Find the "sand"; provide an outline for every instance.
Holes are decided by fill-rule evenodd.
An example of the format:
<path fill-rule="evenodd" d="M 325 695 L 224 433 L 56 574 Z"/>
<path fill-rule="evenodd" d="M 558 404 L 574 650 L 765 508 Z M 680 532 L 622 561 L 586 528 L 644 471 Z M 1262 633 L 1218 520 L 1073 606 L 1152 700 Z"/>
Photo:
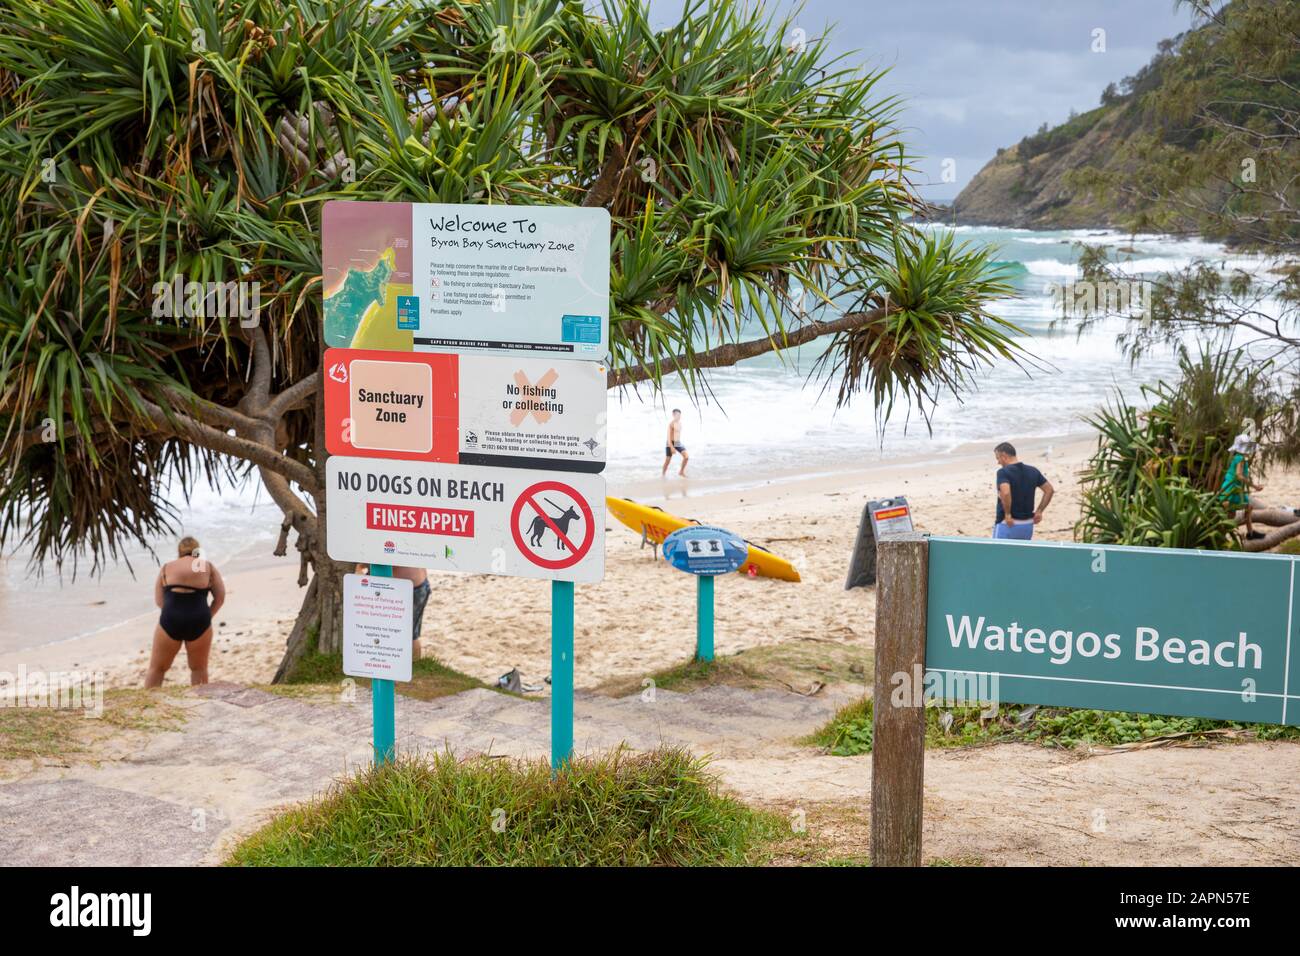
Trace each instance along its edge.
<path fill-rule="evenodd" d="M 926 857 L 973 863 L 1242 865 L 1293 862 L 1300 849 L 1300 746 L 1257 742 L 1119 752 L 1053 749 L 1016 744 L 926 752 Z M 848 561 L 864 503 L 870 498 L 906 494 L 920 531 L 987 536 L 992 520 L 994 463 L 987 447 L 938 458 L 817 476 L 779 476 L 743 491 L 696 477 L 609 490 L 738 531 L 794 561 L 805 579 L 798 584 L 731 575 L 717 583 L 718 654 L 806 639 L 826 660 L 865 657 L 873 642 L 874 596 L 870 589 L 843 590 Z M 366 758 L 367 706 L 347 714 L 226 684 L 180 698 L 194 712 L 182 730 L 136 740 L 90 762 L 58 760 L 18 771 L 6 798 L 30 809 L 34 833 L 42 817 L 72 812 L 84 802 L 88 816 L 140 813 L 142 829 L 163 812 L 188 822 L 195 806 L 219 810 L 225 844 L 277 807 L 319 792 L 342 769 Z M 717 687 L 680 696 L 665 692 L 659 716 L 642 715 L 638 696 L 619 699 L 579 693 L 579 746 L 607 746 L 616 738 L 651 746 L 662 738 L 707 752 L 724 785 L 748 801 L 799 817 L 834 857 L 855 858 L 866 853 L 871 759 L 834 757 L 795 742 L 865 687 L 848 680 L 809 698 L 783 692 Z M 607 574 L 603 584 L 577 588 L 576 683 L 593 689 L 619 679 L 634 686 L 660 668 L 690 659 L 694 641 L 694 581 L 657 561 L 632 532 L 612 522 L 607 533 Z M 445 663 L 489 682 L 516 665 L 532 683 L 549 673 L 548 585 L 518 579 L 438 575 L 425 620 L 425 645 Z M 257 685 L 272 677 L 299 598 L 295 567 L 228 576 L 230 599 L 219 617 L 213 680 Z M 474 691 L 433 702 L 403 702 L 402 743 L 528 753 L 547 746 L 546 703 Z M 138 686 L 155 618 L 146 614 L 97 635 L 0 657 L 0 668 L 101 668 L 113 686 Z M 1077 474 L 1092 449 L 1091 439 L 1023 443 L 1022 458 L 1042 467 L 1058 491 L 1038 535 L 1068 541 L 1079 508 Z M 60 862 L 137 862 L 144 845 L 129 827 L 121 830 L 117 854 L 83 845 L 48 849 Z M 291 782 L 254 768 L 258 753 L 316 753 Z M 189 843 L 166 849 L 167 859 L 215 863 L 220 847 L 181 828 Z M 1300 472 L 1269 475 L 1268 502 L 1300 503 Z M 763 700 L 777 717 L 755 724 L 754 710 Z M 168 682 L 186 681 L 182 657 Z M 478 710 L 506 708 L 493 724 Z M 268 708 L 299 708 L 292 720 Z M 219 760 L 204 737 L 222 741 Z"/>
<path fill-rule="evenodd" d="M 799 584 L 730 574 L 716 586 L 716 652 L 722 655 L 757 646 L 813 637 L 868 649 L 873 644 L 874 596 L 872 589 L 843 590 L 848 563 L 865 501 L 884 496 L 907 495 L 918 530 L 936 534 L 988 536 L 992 524 L 994 463 L 990 450 L 980 446 L 925 460 L 901 460 L 872 468 L 811 476 L 777 475 L 758 487 L 736 489 L 711 483 L 702 465 L 690 480 L 653 478 L 639 485 L 610 488 L 610 493 L 660 505 L 671 512 L 727 527 L 793 561 L 804 579 Z M 643 676 L 688 659 L 693 654 L 695 581 L 656 559 L 635 533 L 607 518 L 607 574 L 602 584 L 576 588 L 575 681 L 578 687 L 595 687 L 613 679 Z M 437 574 L 424 621 L 425 653 L 487 682 L 516 667 L 534 684 L 550 673 L 549 583 L 514 578 Z M 260 684 L 272 678 L 300 600 L 296 560 L 281 567 L 228 576 L 228 602 L 219 615 L 210 679 Z M 156 616 L 148 613 L 95 635 L 0 656 L 0 671 L 85 669 L 103 671 L 109 686 L 140 686 Z M 1077 474 L 1095 445 L 1090 437 L 1018 441 L 1022 459 L 1038 465 L 1053 483 L 1057 494 L 1036 534 L 1049 540 L 1070 540 L 1079 509 Z M 1270 474 L 1266 498 L 1271 502 L 1300 503 L 1300 471 Z M 182 653 L 168 676 L 168 683 L 189 682 Z"/>

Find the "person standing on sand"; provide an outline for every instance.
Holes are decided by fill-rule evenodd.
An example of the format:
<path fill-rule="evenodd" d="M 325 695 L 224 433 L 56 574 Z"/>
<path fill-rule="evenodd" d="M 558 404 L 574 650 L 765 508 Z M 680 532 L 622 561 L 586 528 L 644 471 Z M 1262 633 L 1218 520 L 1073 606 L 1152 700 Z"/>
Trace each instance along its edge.
<path fill-rule="evenodd" d="M 999 467 L 994 481 L 998 497 L 993 537 L 1001 539 L 1031 540 L 1034 528 L 1040 521 L 1054 494 L 1054 488 L 1036 467 L 1018 461 L 1014 446 L 1004 441 L 993 450 Z M 1035 492 L 1040 487 L 1043 492 L 1038 508 L 1034 508 Z"/>
<path fill-rule="evenodd" d="M 151 656 L 145 679 L 145 688 L 160 687 L 182 644 L 184 645 L 191 674 L 191 685 L 207 684 L 208 680 L 208 663 L 213 635 L 212 619 L 224 603 L 226 593 L 223 580 L 217 569 L 201 555 L 199 541 L 187 535 L 178 542 L 178 558 L 163 565 L 155 584 L 155 603 L 161 610 L 159 622 L 155 629 Z"/>
<path fill-rule="evenodd" d="M 422 654 L 421 637 L 423 614 L 431 593 L 431 585 L 425 568 L 400 566 L 391 566 L 392 577 L 408 579 L 413 583 L 413 599 L 412 616 L 413 635 L 412 660 L 419 660 Z M 369 565 L 356 564 L 356 573 L 363 574 L 369 573 Z"/>
<path fill-rule="evenodd" d="M 661 475 L 665 477 L 675 451 L 681 455 L 682 460 L 679 475 L 685 478 L 685 471 L 689 460 L 689 456 L 681 440 L 682 423 L 681 421 L 681 409 L 672 409 L 672 418 L 668 426 L 665 450 L 665 459 L 662 470 Z"/>
<path fill-rule="evenodd" d="M 1250 460 L 1258 444 L 1246 434 L 1240 434 L 1230 449 L 1232 457 L 1225 471 L 1218 497 L 1231 511 L 1243 510 L 1246 530 L 1245 540 L 1257 540 L 1265 537 L 1264 533 L 1254 531 L 1252 522 L 1254 506 L 1250 499 L 1250 491 L 1263 491 L 1263 486 L 1253 482 L 1250 476 Z"/>

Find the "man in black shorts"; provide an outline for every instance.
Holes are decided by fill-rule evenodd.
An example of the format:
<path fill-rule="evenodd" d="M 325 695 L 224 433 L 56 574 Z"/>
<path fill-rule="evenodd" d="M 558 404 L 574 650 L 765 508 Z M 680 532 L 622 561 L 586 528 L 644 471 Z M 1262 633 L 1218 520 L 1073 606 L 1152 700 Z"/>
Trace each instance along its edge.
<path fill-rule="evenodd" d="M 681 441 L 681 430 L 682 426 L 680 409 L 672 409 L 672 419 L 669 423 L 665 448 L 665 459 L 662 470 L 662 476 L 666 476 L 674 451 L 681 455 L 682 460 L 679 475 L 685 478 L 685 471 L 690 457 Z"/>

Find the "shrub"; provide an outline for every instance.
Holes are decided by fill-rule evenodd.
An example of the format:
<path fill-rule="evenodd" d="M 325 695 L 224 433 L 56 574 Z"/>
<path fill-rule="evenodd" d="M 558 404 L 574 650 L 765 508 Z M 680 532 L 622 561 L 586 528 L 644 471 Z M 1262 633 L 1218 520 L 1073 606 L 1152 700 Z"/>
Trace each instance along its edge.
<path fill-rule="evenodd" d="M 227 862 L 236 865 L 288 865 L 393 866 L 416 865 L 707 865 L 756 863 L 766 843 L 783 835 L 782 821 L 721 794 L 700 760 L 682 749 L 666 748 L 641 755 L 619 750 L 604 756 L 576 759 L 565 771 L 554 775 L 546 762 L 494 760 L 483 756 L 461 762 L 449 753 L 429 758 L 407 758 L 363 770 L 319 799 L 281 814 L 237 846 Z"/>

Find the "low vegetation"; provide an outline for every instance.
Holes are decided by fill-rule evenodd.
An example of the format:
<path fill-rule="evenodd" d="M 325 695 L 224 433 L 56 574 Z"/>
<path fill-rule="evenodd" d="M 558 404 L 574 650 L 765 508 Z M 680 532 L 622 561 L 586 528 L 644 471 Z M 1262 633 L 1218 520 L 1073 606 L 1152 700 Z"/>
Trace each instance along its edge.
<path fill-rule="evenodd" d="M 1216 497 L 1231 455 L 1229 449 L 1246 422 L 1269 423 L 1279 398 L 1272 394 L 1266 367 L 1250 364 L 1240 352 L 1213 353 L 1203 352 L 1197 358 L 1183 353 L 1180 359 L 1181 378 L 1173 385 L 1162 382 L 1142 389 L 1151 406 L 1142 413 L 1119 394 L 1089 421 L 1098 433 L 1098 445 L 1081 478 L 1081 517 L 1075 528 L 1076 540 L 1093 543 L 1220 550 L 1239 549 L 1235 515 Z M 1262 476 L 1263 462 L 1259 462 L 1255 478 Z"/>
<path fill-rule="evenodd" d="M 20 707 L 0 707 L 0 760 L 63 758 L 94 752 L 97 744 L 123 731 L 156 732 L 177 729 L 183 724 L 184 712 L 171 698 L 180 693 L 179 689 L 152 690 L 120 689 L 105 691 L 100 717 L 90 717 L 84 708 Z"/>
<path fill-rule="evenodd" d="M 712 662 L 688 661 L 659 670 L 645 677 L 637 676 L 612 678 L 597 688 L 603 694 L 618 697 L 642 691 L 652 682 L 655 689 L 684 692 L 720 685 L 749 688 L 778 688 L 802 694 L 816 693 L 819 684 L 846 683 L 869 683 L 874 677 L 872 652 L 830 638 L 822 639 L 803 639 L 743 649 L 732 655 L 719 656 Z"/>
<path fill-rule="evenodd" d="M 1165 716 L 1093 710 L 1003 704 L 995 716 L 983 717 L 981 707 L 928 707 L 926 713 L 926 748 L 958 747 L 999 742 L 1034 742 L 1050 746 L 1070 747 L 1081 746 L 1113 747 L 1163 739 L 1209 740 L 1214 738 L 1272 740 L 1300 740 L 1300 728 L 1269 724 L 1249 724 L 1204 718 Z M 821 747 L 836 756 L 853 756 L 872 752 L 872 700 L 866 699 L 843 707 L 829 722 L 802 742 Z"/>
<path fill-rule="evenodd" d="M 702 761 L 683 750 L 667 748 L 641 755 L 623 751 L 578 760 L 555 776 L 546 762 L 495 760 L 483 757 L 460 761 L 448 753 L 429 759 L 406 758 L 360 772 L 318 800 L 285 812 L 235 847 L 227 862 L 232 865 L 340 866 L 497 865 L 567 866 L 745 865 L 765 862 L 772 846 L 789 838 L 789 828 L 780 816 L 750 808 L 720 792 Z"/>
<path fill-rule="evenodd" d="M 396 691 L 402 695 L 424 700 L 429 700 L 458 693 L 465 690 L 490 687 L 482 681 L 449 667 L 429 656 L 412 662 L 412 681 L 396 683 Z M 303 656 L 285 684 L 272 685 L 264 688 L 276 693 L 282 690 L 292 696 L 295 688 L 305 685 L 337 685 L 347 677 L 342 671 L 342 654 L 326 654 L 312 646 Z M 369 679 L 355 678 L 358 686 L 369 686 Z"/>

